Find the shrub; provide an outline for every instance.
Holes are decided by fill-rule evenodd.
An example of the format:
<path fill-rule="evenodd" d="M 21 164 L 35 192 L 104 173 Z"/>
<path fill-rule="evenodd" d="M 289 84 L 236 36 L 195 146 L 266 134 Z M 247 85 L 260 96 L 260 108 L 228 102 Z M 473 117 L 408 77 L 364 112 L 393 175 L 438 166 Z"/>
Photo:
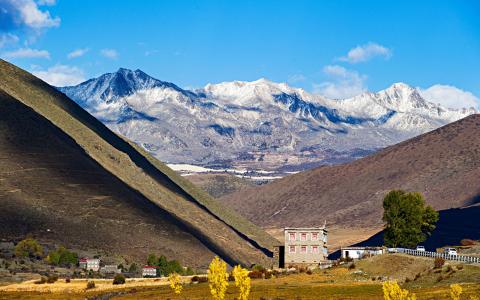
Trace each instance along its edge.
<path fill-rule="evenodd" d="M 414 281 L 418 280 L 421 276 L 421 273 L 417 273 L 414 278 Z"/>
<path fill-rule="evenodd" d="M 91 289 L 95 288 L 95 282 L 93 281 L 88 281 L 87 284 L 86 289 Z"/>
<path fill-rule="evenodd" d="M 299 269 L 299 273 L 305 273 L 306 272 L 306 268 L 304 267 L 300 267 Z"/>
<path fill-rule="evenodd" d="M 405 278 L 405 283 L 407 283 L 411 281 L 412 280 L 408 277 Z"/>
<path fill-rule="evenodd" d="M 47 283 L 53 283 L 57 281 L 58 279 L 58 275 L 54 274 L 52 274 L 48 276 L 47 279 Z"/>
<path fill-rule="evenodd" d="M 311 275 L 313 274 L 312 270 L 308 269 L 306 272 L 306 274 Z"/>
<path fill-rule="evenodd" d="M 208 273 L 208 279 L 210 291 L 212 295 L 215 300 L 223 300 L 225 297 L 226 290 L 228 286 L 228 273 L 226 272 L 227 264 L 216 255 L 212 261 L 209 266 Z"/>
<path fill-rule="evenodd" d="M 450 286 L 450 296 L 452 300 L 459 300 L 461 295 L 463 291 L 462 287 L 458 284 L 453 284 L 451 285 Z"/>
<path fill-rule="evenodd" d="M 125 284 L 126 279 L 124 278 L 126 277 L 122 274 L 117 274 L 114 276 L 113 283 L 115 285 Z"/>
<path fill-rule="evenodd" d="M 438 282 L 440 282 L 444 279 L 443 275 L 439 275 L 436 280 Z"/>
<path fill-rule="evenodd" d="M 387 281 L 382 284 L 382 288 L 385 300 L 415 300 L 416 298 L 415 294 L 412 294 L 407 290 L 401 288 L 396 281 Z"/>
<path fill-rule="evenodd" d="M 235 285 L 239 288 L 240 293 L 239 294 L 239 300 L 248 300 L 249 292 L 250 294 L 251 283 L 251 279 L 250 279 L 248 270 L 245 269 L 238 265 L 236 266 L 235 266 L 232 272 L 235 281 Z"/>
<path fill-rule="evenodd" d="M 271 279 L 273 276 L 273 272 L 269 271 L 266 271 L 264 274 L 264 278 L 267 279 Z"/>
<path fill-rule="evenodd" d="M 198 276 L 196 275 L 191 278 L 191 282 L 195 282 L 200 283 L 208 282 L 208 278 L 203 276 Z"/>
<path fill-rule="evenodd" d="M 351 270 L 356 268 L 355 263 L 353 263 L 349 265 L 348 269 Z"/>
<path fill-rule="evenodd" d="M 457 270 L 461 270 L 465 267 L 463 265 L 457 265 Z"/>
<path fill-rule="evenodd" d="M 68 276 L 65 280 L 66 283 L 70 283 L 71 282 L 71 278 L 69 277 Z"/>
<path fill-rule="evenodd" d="M 180 294 L 183 288 L 181 281 L 180 275 L 179 275 L 176 273 L 171 273 L 168 278 L 169 284 L 170 284 L 170 288 L 174 291 L 175 294 Z"/>
<path fill-rule="evenodd" d="M 462 239 L 460 242 L 461 245 L 464 246 L 472 246 L 476 244 L 476 242 L 474 240 L 470 239 Z"/>
<path fill-rule="evenodd" d="M 248 278 L 255 279 L 260 279 L 264 277 L 263 273 L 257 270 L 254 270 L 250 272 L 248 276 L 250 277 Z"/>
<path fill-rule="evenodd" d="M 259 271 L 263 273 L 266 271 L 265 267 L 264 267 L 261 265 L 254 264 L 251 268 L 252 271 Z"/>
<path fill-rule="evenodd" d="M 35 240 L 31 238 L 27 238 L 19 242 L 15 247 L 15 256 L 20 258 L 25 257 L 38 258 L 42 256 L 43 254 L 43 249 L 41 245 Z"/>
<path fill-rule="evenodd" d="M 434 268 L 438 268 L 437 269 L 442 267 L 445 263 L 445 259 L 440 257 L 436 257 L 434 261 Z"/>
<path fill-rule="evenodd" d="M 33 282 L 36 284 L 43 284 L 47 282 L 47 277 L 45 276 L 40 276 L 42 277 L 38 280 Z"/>

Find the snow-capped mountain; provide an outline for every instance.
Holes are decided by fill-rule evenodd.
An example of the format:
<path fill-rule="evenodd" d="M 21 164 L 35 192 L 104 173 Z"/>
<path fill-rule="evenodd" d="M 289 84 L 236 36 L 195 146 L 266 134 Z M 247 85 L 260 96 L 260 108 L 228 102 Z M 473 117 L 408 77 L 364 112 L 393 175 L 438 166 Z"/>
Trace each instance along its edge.
<path fill-rule="evenodd" d="M 114 73 L 108 73 L 75 86 L 58 88 L 105 123 L 108 127 L 138 143 L 161 160 L 170 163 L 185 163 L 211 167 L 217 166 L 252 169 L 289 170 L 300 170 L 321 164 L 347 161 L 436 128 L 476 112 L 474 108 L 457 110 L 448 109 L 424 100 L 416 89 L 402 83 L 397 83 L 378 93 L 367 92 L 349 99 L 331 100 L 282 83 L 276 83 L 263 79 L 251 82 L 235 81 L 209 85 L 193 91 L 185 90 L 173 84 L 155 79 L 139 70 L 120 69 Z"/>

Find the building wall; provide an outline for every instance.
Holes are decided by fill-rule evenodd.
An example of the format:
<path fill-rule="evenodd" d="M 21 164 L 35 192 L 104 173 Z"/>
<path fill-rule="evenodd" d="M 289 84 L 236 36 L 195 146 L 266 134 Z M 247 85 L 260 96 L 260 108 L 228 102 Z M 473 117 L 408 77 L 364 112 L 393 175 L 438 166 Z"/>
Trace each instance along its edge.
<path fill-rule="evenodd" d="M 322 228 L 286 228 L 284 232 L 285 236 L 285 265 L 294 264 L 316 264 L 326 260 L 328 255 L 327 250 L 327 231 Z M 292 253 L 292 247 L 296 250 Z"/>
<path fill-rule="evenodd" d="M 366 255 L 370 255 L 370 256 L 383 254 L 384 253 L 382 249 L 374 249 L 348 248 L 343 248 L 345 249 L 341 249 L 341 257 L 343 258 L 360 259 Z"/>

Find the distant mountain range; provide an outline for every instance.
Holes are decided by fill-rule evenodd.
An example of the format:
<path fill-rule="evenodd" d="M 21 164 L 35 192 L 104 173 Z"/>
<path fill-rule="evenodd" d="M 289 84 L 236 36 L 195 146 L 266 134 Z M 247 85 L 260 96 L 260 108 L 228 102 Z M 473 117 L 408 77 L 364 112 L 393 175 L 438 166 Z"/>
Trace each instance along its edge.
<path fill-rule="evenodd" d="M 255 170 L 266 170 L 278 172 L 299 171 L 323 164 L 341 163 L 362 157 L 377 150 L 429 131 L 477 112 L 472 107 L 458 110 L 448 109 L 423 99 L 416 89 L 402 83 L 397 83 L 377 93 L 367 92 L 353 98 L 341 100 L 328 99 L 282 83 L 276 83 L 263 79 L 251 82 L 234 81 L 208 85 L 201 89 L 185 90 L 171 83 L 155 79 L 140 70 L 120 69 L 114 73 L 108 73 L 75 86 L 58 88 L 113 130 L 136 142 L 162 161 L 169 163 L 183 163 L 210 167 Z"/>

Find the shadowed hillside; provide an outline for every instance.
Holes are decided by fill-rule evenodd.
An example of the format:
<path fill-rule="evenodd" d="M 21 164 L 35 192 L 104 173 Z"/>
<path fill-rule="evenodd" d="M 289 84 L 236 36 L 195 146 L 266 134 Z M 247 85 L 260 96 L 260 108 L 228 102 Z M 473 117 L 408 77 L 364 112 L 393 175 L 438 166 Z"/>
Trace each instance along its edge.
<path fill-rule="evenodd" d="M 2 237 L 18 238 L 31 233 L 37 238 L 74 247 L 106 250 L 143 259 L 150 252 L 161 253 L 194 266 L 205 266 L 215 253 L 231 263 L 237 262 L 248 264 L 255 262 L 267 262 L 272 246 L 276 241 L 257 227 L 225 208 L 210 197 L 135 145 L 116 135 L 60 92 L 26 72 L 0 59 L 0 141 L 0 233 Z"/>
<path fill-rule="evenodd" d="M 230 195 L 224 199 L 227 204 L 260 226 L 267 227 L 302 226 L 321 225 L 325 219 L 330 226 L 350 227 L 353 233 L 357 228 L 381 228 L 382 200 L 385 194 L 392 189 L 403 189 L 409 191 L 418 191 L 425 195 L 427 203 L 439 210 L 468 206 L 479 202 L 480 188 L 477 181 L 480 176 L 480 115 L 476 114 L 428 133 L 390 147 L 368 157 L 343 165 L 322 167 L 283 178 L 266 185 Z"/>

